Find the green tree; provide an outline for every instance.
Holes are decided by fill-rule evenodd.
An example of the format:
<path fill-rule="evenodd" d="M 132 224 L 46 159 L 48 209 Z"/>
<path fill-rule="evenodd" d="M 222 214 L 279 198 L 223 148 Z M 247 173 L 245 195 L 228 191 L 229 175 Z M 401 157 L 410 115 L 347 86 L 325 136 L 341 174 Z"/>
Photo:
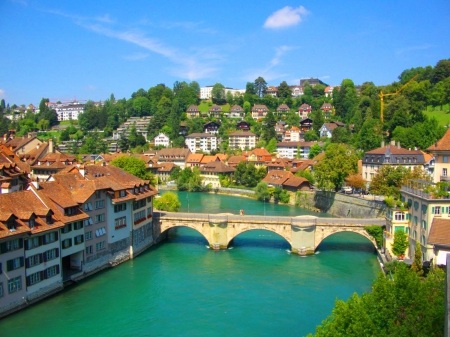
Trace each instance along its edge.
<path fill-rule="evenodd" d="M 272 112 L 270 110 L 266 115 L 263 122 L 262 131 L 263 131 L 262 138 L 268 143 L 271 139 L 276 138 L 276 133 L 275 129 L 276 121 L 274 116 Z"/>
<path fill-rule="evenodd" d="M 162 211 L 177 212 L 181 206 L 181 204 L 176 194 L 172 192 L 166 192 L 159 197 L 160 198 L 155 198 L 154 201 L 154 207 L 157 209 Z"/>
<path fill-rule="evenodd" d="M 391 196 L 400 197 L 400 189 L 402 185 L 406 185 L 409 180 L 429 180 L 430 178 L 423 169 L 419 167 L 415 167 L 412 171 L 406 167 L 402 166 L 383 165 L 377 172 L 373 178 L 370 185 L 370 189 L 372 193 L 379 195 Z"/>
<path fill-rule="evenodd" d="M 331 315 L 326 319 L 316 329 L 315 337 L 327 337 L 344 336 L 349 337 L 372 336 L 419 336 L 440 337 L 444 336 L 445 308 L 445 275 L 443 271 L 438 269 L 431 272 L 425 280 L 420 277 L 403 263 L 398 263 L 392 278 L 381 275 L 374 281 L 371 292 L 359 296 L 355 293 L 347 301 L 337 300 Z"/>
<path fill-rule="evenodd" d="M 220 83 L 216 83 L 213 87 L 211 91 L 211 95 L 213 103 L 216 104 L 225 104 L 226 100 L 225 91 L 225 87 Z"/>
<path fill-rule="evenodd" d="M 402 230 L 396 230 L 394 234 L 394 239 L 392 247 L 392 252 L 398 257 L 404 256 L 405 252 L 409 245 L 408 238 L 407 234 Z"/>
<path fill-rule="evenodd" d="M 431 81 L 434 84 L 438 83 L 438 82 L 450 77 L 450 59 L 445 59 L 438 61 L 438 62 L 433 70 Z"/>
<path fill-rule="evenodd" d="M 111 161 L 111 165 L 118 167 L 129 173 L 134 175 L 138 178 L 151 181 L 151 184 L 155 184 L 153 175 L 147 169 L 145 161 L 141 159 L 131 156 L 124 155 L 116 158 Z"/>
<path fill-rule="evenodd" d="M 278 97 L 282 99 L 291 98 L 292 96 L 292 91 L 286 81 L 282 81 L 284 82 L 281 82 L 278 88 L 278 94 L 277 92 Z"/>
<path fill-rule="evenodd" d="M 271 153 L 274 153 L 277 149 L 277 142 L 276 138 L 272 138 L 268 143 L 266 147 L 266 150 Z"/>
<path fill-rule="evenodd" d="M 270 194 L 269 189 L 267 183 L 263 182 L 259 182 L 255 189 L 255 194 L 258 200 L 262 201 L 266 201 L 270 199 Z"/>
<path fill-rule="evenodd" d="M 304 140 L 308 142 L 315 141 L 319 140 L 319 138 L 317 134 L 314 130 L 310 130 L 306 132 L 305 132 L 304 136 Z"/>
<path fill-rule="evenodd" d="M 352 148 L 343 144 L 331 143 L 326 149 L 324 158 L 314 167 L 314 174 L 319 188 L 326 190 L 339 190 L 342 186 L 345 178 L 350 174 L 358 172 L 358 160 L 359 158 Z"/>
<path fill-rule="evenodd" d="M 310 147 L 310 151 L 308 157 L 310 159 L 312 159 L 316 156 L 322 152 L 322 148 L 317 142 Z"/>
<path fill-rule="evenodd" d="M 348 127 L 348 126 L 344 127 L 339 127 L 335 128 L 332 132 L 331 142 L 334 143 L 344 143 L 348 144 L 350 142 L 351 138 L 351 133 Z"/>
<path fill-rule="evenodd" d="M 341 83 L 340 89 L 333 92 L 333 103 L 336 111 L 336 115 L 341 117 L 345 122 L 349 122 L 352 118 L 356 107 L 358 103 L 358 98 L 355 86 L 352 80 L 348 79 L 344 79 Z"/>
<path fill-rule="evenodd" d="M 423 273 L 422 254 L 421 246 L 419 242 L 416 242 L 416 246 L 414 256 L 414 258 L 413 262 L 411 266 L 411 270 L 412 270 L 419 274 L 417 275 L 422 275 Z"/>
<path fill-rule="evenodd" d="M 260 97 L 262 97 L 264 93 L 267 88 L 267 82 L 260 76 L 255 80 L 254 85 L 254 92 L 252 92 Z"/>
<path fill-rule="evenodd" d="M 300 117 L 298 113 L 293 111 L 289 111 L 286 115 L 286 123 L 290 126 L 298 126 L 300 121 Z"/>
<path fill-rule="evenodd" d="M 325 122 L 325 118 L 323 113 L 321 110 L 317 109 L 318 110 L 313 110 L 312 115 L 311 113 L 311 118 L 313 121 L 312 127 L 318 138 L 320 136 L 319 132 L 321 127 L 322 127 Z"/>

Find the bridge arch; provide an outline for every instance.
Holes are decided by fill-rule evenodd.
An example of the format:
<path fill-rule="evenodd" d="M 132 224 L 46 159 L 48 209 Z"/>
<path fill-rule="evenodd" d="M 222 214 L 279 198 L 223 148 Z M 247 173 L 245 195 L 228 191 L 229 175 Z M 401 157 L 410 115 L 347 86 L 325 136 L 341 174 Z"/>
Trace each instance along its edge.
<path fill-rule="evenodd" d="M 246 232 L 248 232 L 254 230 L 261 230 L 271 232 L 282 238 L 290 245 L 290 246 L 292 250 L 292 240 L 290 232 L 290 225 L 285 227 L 289 227 L 289 229 L 288 230 L 284 229 L 279 229 L 275 227 L 264 225 L 261 226 L 253 226 L 250 228 L 243 226 L 244 227 L 239 226 L 235 227 L 235 231 L 228 237 L 227 246 L 228 247 L 232 240 L 233 240 L 238 236 Z"/>
<path fill-rule="evenodd" d="M 360 235 L 364 237 L 370 241 L 373 245 L 376 250 L 377 246 L 375 239 L 367 233 L 367 231 L 363 228 L 317 228 L 316 231 L 315 245 L 314 250 L 316 250 L 321 243 L 328 237 L 335 234 L 340 233 L 355 233 Z"/>
<path fill-rule="evenodd" d="M 202 236 L 208 244 L 209 245 L 211 244 L 209 240 L 209 228 L 204 224 L 193 223 L 181 222 L 172 222 L 168 223 L 164 223 L 160 224 L 160 231 L 159 235 L 162 235 L 163 233 L 168 231 L 173 228 L 178 228 L 183 227 L 190 228 L 202 235 Z"/>

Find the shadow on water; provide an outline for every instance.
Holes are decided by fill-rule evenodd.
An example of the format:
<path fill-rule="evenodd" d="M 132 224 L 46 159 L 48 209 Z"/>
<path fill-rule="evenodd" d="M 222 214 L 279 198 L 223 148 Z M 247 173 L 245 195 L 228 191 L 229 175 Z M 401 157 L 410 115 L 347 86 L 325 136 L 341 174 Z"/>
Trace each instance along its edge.
<path fill-rule="evenodd" d="M 207 241 L 201 234 L 194 230 L 186 227 L 180 228 L 173 228 L 168 231 L 167 238 L 167 243 L 179 243 L 197 245 L 208 245 Z"/>
<path fill-rule="evenodd" d="M 317 247 L 316 251 L 344 251 L 367 252 L 372 253 L 376 251 L 376 250 L 372 242 L 362 236 L 358 234 L 352 233 L 338 233 L 332 235 L 327 238 Z"/>

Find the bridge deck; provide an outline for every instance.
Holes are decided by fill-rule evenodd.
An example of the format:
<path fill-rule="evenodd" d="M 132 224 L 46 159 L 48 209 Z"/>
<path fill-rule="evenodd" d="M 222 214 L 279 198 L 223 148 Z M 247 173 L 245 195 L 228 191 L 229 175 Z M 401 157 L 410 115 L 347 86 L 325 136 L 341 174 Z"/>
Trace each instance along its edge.
<path fill-rule="evenodd" d="M 266 216 L 250 215 L 215 214 L 193 213 L 165 212 L 154 212 L 154 217 L 158 219 L 171 219 L 188 220 L 214 222 L 230 222 L 228 223 L 237 222 L 260 222 L 268 224 L 277 224 L 284 225 L 289 224 L 316 225 L 336 224 L 347 225 L 362 225 L 366 226 L 373 225 L 383 226 L 386 222 L 384 218 L 360 219 L 362 218 L 331 218 L 309 217 Z"/>

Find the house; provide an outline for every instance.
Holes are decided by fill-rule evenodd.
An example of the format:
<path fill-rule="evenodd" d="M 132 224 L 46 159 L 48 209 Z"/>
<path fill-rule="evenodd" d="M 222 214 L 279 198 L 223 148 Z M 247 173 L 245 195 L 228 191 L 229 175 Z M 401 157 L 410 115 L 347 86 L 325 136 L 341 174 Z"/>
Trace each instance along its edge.
<path fill-rule="evenodd" d="M 256 146 L 257 138 L 255 134 L 249 131 L 239 131 L 229 134 L 229 147 L 231 150 L 242 149 L 240 150 L 250 149 L 254 148 Z"/>
<path fill-rule="evenodd" d="M 213 134 L 217 134 L 219 133 L 219 129 L 221 125 L 220 122 L 211 121 L 207 123 L 205 123 L 203 129 L 205 134 L 206 133 Z"/>
<path fill-rule="evenodd" d="M 450 129 L 448 129 L 442 138 L 434 144 L 427 148 L 426 151 L 433 155 L 435 160 L 434 163 L 433 174 L 432 176 L 435 183 L 442 181 L 450 181 Z"/>
<path fill-rule="evenodd" d="M 325 115 L 329 114 L 328 115 L 333 111 L 333 107 L 330 103 L 324 102 L 321 107 L 320 109 Z"/>
<path fill-rule="evenodd" d="M 264 96 L 269 95 L 273 97 L 277 97 L 278 93 L 278 88 L 275 86 L 267 86 L 266 90 L 264 92 Z"/>
<path fill-rule="evenodd" d="M 154 139 L 154 144 L 156 148 L 158 146 L 169 147 L 170 143 L 170 138 L 163 133 L 159 133 Z"/>
<path fill-rule="evenodd" d="M 29 165 L 21 161 L 19 157 L 12 151 L 5 146 L 0 144 L 0 194 L 9 193 L 19 191 L 25 189 L 29 182 L 28 174 L 30 173 L 30 169 Z"/>
<path fill-rule="evenodd" d="M 54 153 L 50 152 L 41 158 L 39 158 L 35 164 L 31 166 L 31 178 L 42 180 L 46 180 L 49 176 L 65 169 L 69 166 L 75 164 L 77 158 L 73 155 L 58 153 Z"/>
<path fill-rule="evenodd" d="M 266 149 L 262 148 L 256 148 L 250 151 L 243 151 L 243 153 L 242 154 L 247 162 L 252 163 L 257 167 L 264 166 L 268 163 L 270 163 L 272 159 L 272 156 Z"/>
<path fill-rule="evenodd" d="M 4 137 L 2 144 L 3 144 L 12 151 L 18 156 L 23 155 L 36 148 L 42 145 L 44 143 L 35 136 L 30 135 L 25 137 L 14 137 L 10 139 Z"/>
<path fill-rule="evenodd" d="M 232 175 L 235 170 L 235 168 L 227 166 L 221 161 L 211 161 L 200 168 L 200 173 L 202 178 L 202 182 L 205 186 L 209 185 L 213 188 L 220 188 L 221 186 L 220 180 L 220 176 L 227 176 Z"/>
<path fill-rule="evenodd" d="M 259 104 L 255 104 L 252 108 L 252 118 L 256 120 L 264 118 L 268 112 L 268 108 L 264 105 Z"/>
<path fill-rule="evenodd" d="M 232 118 L 234 119 L 238 118 L 241 119 L 245 117 L 245 113 L 244 109 L 241 106 L 237 105 L 233 105 L 235 106 L 231 107 L 229 113 L 227 114 L 228 118 Z"/>
<path fill-rule="evenodd" d="M 278 154 L 280 158 L 290 158 L 288 159 L 301 158 L 308 159 L 311 146 L 315 144 L 321 144 L 317 142 L 304 142 L 298 141 L 296 142 L 283 142 L 277 143 L 277 148 Z"/>
<path fill-rule="evenodd" d="M 327 86 L 324 91 L 325 96 L 328 97 L 332 97 L 333 95 L 333 91 L 335 87 L 333 86 Z"/>
<path fill-rule="evenodd" d="M 189 149 L 183 148 L 172 148 L 168 149 L 161 149 L 155 156 L 157 160 L 158 165 L 159 164 L 167 162 L 172 162 L 176 165 L 183 169 L 185 168 L 185 166 L 187 158 L 191 152 Z"/>
<path fill-rule="evenodd" d="M 275 131 L 277 135 L 277 140 L 279 141 L 283 141 L 285 138 L 286 126 L 286 122 L 282 121 L 278 121 L 275 125 Z"/>
<path fill-rule="evenodd" d="M 450 225 L 450 201 L 447 197 L 443 197 L 436 195 L 432 192 L 436 187 L 434 183 L 421 180 L 410 180 L 407 185 L 401 187 L 401 200 L 404 206 L 400 208 L 396 206 L 389 209 L 386 216 L 386 229 L 384 235 L 384 244 L 393 257 L 392 246 L 395 232 L 402 229 L 408 236 L 409 246 L 405 255 L 410 258 L 414 259 L 416 244 L 420 243 L 422 254 L 422 259 L 424 262 L 428 261 L 434 265 L 441 264 L 446 264 L 445 257 L 450 252 L 449 245 L 449 230 L 447 226 Z"/>
<path fill-rule="evenodd" d="M 186 167 L 199 167 L 201 163 L 204 156 L 204 154 L 196 153 L 190 153 L 186 161 Z"/>
<path fill-rule="evenodd" d="M 300 117 L 301 118 L 303 119 L 308 117 L 312 110 L 312 108 L 309 104 L 303 103 L 299 108 L 298 113 Z"/>
<path fill-rule="evenodd" d="M 301 131 L 298 127 L 294 126 L 293 125 L 290 129 L 285 131 L 284 140 L 286 142 L 297 142 L 301 140 Z"/>
<path fill-rule="evenodd" d="M 186 136 L 188 134 L 188 130 L 186 124 L 186 122 L 181 122 L 180 125 L 180 130 L 179 134 L 183 136 Z"/>
<path fill-rule="evenodd" d="M 238 122 L 237 122 L 236 126 L 237 130 L 245 131 L 249 131 L 250 129 L 250 124 L 247 122 L 243 120 L 242 120 Z"/>
<path fill-rule="evenodd" d="M 381 167 L 385 165 L 394 166 L 402 166 L 412 170 L 415 167 L 423 168 L 425 163 L 424 153 L 422 151 L 415 149 L 414 150 L 401 148 L 398 142 L 396 146 L 394 141 L 389 145 L 385 146 L 372 150 L 365 153 L 362 160 L 362 177 L 369 183 L 370 183 Z"/>
<path fill-rule="evenodd" d="M 290 170 L 290 169 L 292 165 L 292 160 L 291 160 L 287 158 L 278 158 L 274 160 L 273 160 L 269 163 L 266 164 L 267 169 L 268 171 L 275 170 L 282 170 L 282 171 L 286 170 Z"/>
<path fill-rule="evenodd" d="M 218 119 L 220 120 L 222 112 L 222 108 L 221 107 L 217 105 L 214 105 L 210 107 L 208 111 L 209 117 L 212 118 Z"/>
<path fill-rule="evenodd" d="M 0 288 L 1 298 L 0 315 L 11 313 L 23 307 L 24 301 L 34 302 L 55 292 L 63 289 L 61 273 L 61 262 L 59 258 L 60 242 L 58 237 L 59 231 L 63 224 L 53 216 L 53 211 L 32 191 L 22 191 L 8 194 L 0 194 L 0 264 L 1 268 L 0 279 Z"/>
<path fill-rule="evenodd" d="M 188 118 L 193 118 L 200 117 L 201 115 L 201 113 L 197 105 L 190 105 L 186 111 L 186 114 Z"/>
<path fill-rule="evenodd" d="M 158 179 L 158 181 L 165 181 L 169 180 L 171 175 L 173 171 L 176 166 L 174 163 L 168 162 L 166 163 L 161 163 L 159 166 L 158 170 L 156 171 L 156 175 Z"/>
<path fill-rule="evenodd" d="M 346 127 L 346 124 L 339 121 L 333 121 L 335 122 L 324 123 L 320 129 L 319 128 L 319 132 L 320 138 L 324 137 L 331 138 L 333 130 L 338 127 Z M 349 125 L 350 131 L 354 130 L 353 129 L 353 125 Z"/>
<path fill-rule="evenodd" d="M 77 120 L 79 115 L 84 112 L 85 105 L 82 103 L 76 101 L 72 101 L 72 102 L 63 103 L 59 104 L 55 103 L 47 103 L 48 107 L 56 111 L 58 120 L 59 121 Z"/>
<path fill-rule="evenodd" d="M 245 157 L 241 155 L 237 155 L 239 156 L 230 156 L 227 161 L 227 165 L 230 167 L 235 167 L 241 162 L 246 161 Z"/>
<path fill-rule="evenodd" d="M 299 122 L 300 128 L 303 132 L 306 132 L 313 129 L 313 120 L 310 118 L 304 118 Z"/>
<path fill-rule="evenodd" d="M 280 188 L 295 192 L 299 190 L 310 190 L 311 185 L 307 179 L 299 177 L 295 177 L 290 171 L 272 170 L 267 173 L 265 178 L 261 181 L 268 183 L 267 184 L 276 188 Z"/>
<path fill-rule="evenodd" d="M 283 115 L 287 114 L 290 110 L 289 106 L 285 105 L 287 104 L 284 104 L 284 103 L 279 106 L 278 106 L 277 110 L 277 114 L 279 115 Z"/>
<path fill-rule="evenodd" d="M 194 133 L 186 136 L 185 141 L 186 146 L 189 148 L 190 152 L 195 153 L 200 151 L 202 152 L 209 153 L 212 151 L 217 150 L 217 138 L 215 135 L 207 133 Z"/>
<path fill-rule="evenodd" d="M 302 95 L 304 94 L 303 89 L 303 87 L 299 86 L 290 86 L 290 87 L 292 94 L 293 97 L 297 97 Z"/>

